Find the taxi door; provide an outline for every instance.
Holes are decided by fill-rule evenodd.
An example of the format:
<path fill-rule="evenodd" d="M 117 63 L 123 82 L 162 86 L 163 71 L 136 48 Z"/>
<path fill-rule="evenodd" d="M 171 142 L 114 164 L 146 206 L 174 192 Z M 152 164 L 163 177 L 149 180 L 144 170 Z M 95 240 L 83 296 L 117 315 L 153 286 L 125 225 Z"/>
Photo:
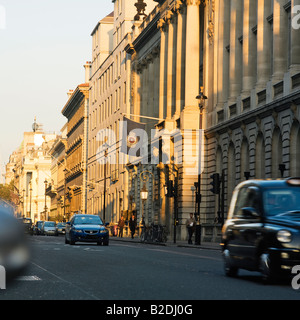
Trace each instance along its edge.
<path fill-rule="evenodd" d="M 232 238 L 230 246 L 230 250 L 235 259 L 237 264 L 247 269 L 255 268 L 256 261 L 255 257 L 257 240 L 260 236 L 263 225 L 261 218 L 261 210 L 260 189 L 254 186 L 247 186 L 240 189 L 236 204 L 234 216 L 234 224 L 231 226 Z"/>

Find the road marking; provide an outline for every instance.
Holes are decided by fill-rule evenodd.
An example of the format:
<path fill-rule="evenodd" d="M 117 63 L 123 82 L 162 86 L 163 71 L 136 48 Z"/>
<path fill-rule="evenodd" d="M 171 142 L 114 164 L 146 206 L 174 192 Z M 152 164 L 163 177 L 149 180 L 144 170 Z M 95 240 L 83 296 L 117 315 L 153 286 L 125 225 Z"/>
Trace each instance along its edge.
<path fill-rule="evenodd" d="M 91 248 L 85 248 L 84 251 L 97 252 L 103 252 L 104 250 L 95 249 Z"/>
<path fill-rule="evenodd" d="M 34 276 L 35 275 L 31 276 L 20 276 L 16 278 L 16 280 L 21 281 L 41 281 L 41 277 L 40 279 L 38 276 Z"/>
<path fill-rule="evenodd" d="M 94 300 L 98 300 L 100 299 L 96 296 L 86 291 L 80 287 L 79 287 L 73 283 L 55 274 L 39 265 L 33 262 L 30 263 L 32 264 L 38 268 L 51 275 L 56 278 L 62 282 L 66 283 L 71 286 L 82 292 L 91 298 L 96 299 Z"/>
<path fill-rule="evenodd" d="M 179 255 L 189 256 L 198 258 L 202 258 L 217 261 L 222 261 L 222 259 L 220 258 L 213 257 L 202 255 L 191 254 L 187 253 L 171 251 L 167 250 L 159 249 L 148 249 L 146 250 L 153 251 L 168 253 Z"/>

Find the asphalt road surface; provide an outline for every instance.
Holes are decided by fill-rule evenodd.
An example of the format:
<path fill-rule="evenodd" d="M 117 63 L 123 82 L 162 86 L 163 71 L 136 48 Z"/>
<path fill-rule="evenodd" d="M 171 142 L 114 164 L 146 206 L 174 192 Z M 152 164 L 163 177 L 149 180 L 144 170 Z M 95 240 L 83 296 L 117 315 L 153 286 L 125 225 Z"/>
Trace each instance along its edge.
<path fill-rule="evenodd" d="M 109 246 L 98 246 L 94 244 L 79 243 L 73 246 L 64 244 L 64 237 L 32 236 L 30 240 L 32 255 L 30 264 L 23 274 L 12 282 L 7 284 L 6 290 L 0 290 L 0 300 L 102 300 L 109 301 L 132 300 L 171 301 L 222 300 L 251 300 L 276 299 L 285 300 L 300 299 L 300 290 L 293 290 L 290 280 L 270 285 L 263 284 L 260 274 L 242 271 L 237 278 L 229 278 L 224 275 L 221 254 L 220 250 L 212 250 L 185 248 L 173 246 L 161 246 L 123 242 L 111 240 Z"/>

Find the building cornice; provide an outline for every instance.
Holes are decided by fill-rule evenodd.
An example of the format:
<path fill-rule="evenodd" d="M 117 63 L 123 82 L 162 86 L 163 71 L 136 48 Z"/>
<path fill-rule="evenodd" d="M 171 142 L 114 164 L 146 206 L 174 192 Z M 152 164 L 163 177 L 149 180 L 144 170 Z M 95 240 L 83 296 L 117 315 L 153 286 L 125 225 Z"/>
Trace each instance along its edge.
<path fill-rule="evenodd" d="M 291 108 L 292 104 L 299 105 L 300 103 L 300 92 L 298 91 L 267 104 L 249 111 L 241 114 L 231 119 L 225 121 L 210 128 L 205 130 L 205 135 L 210 138 L 216 134 L 221 134 L 228 131 L 230 129 L 232 130 L 236 128 L 241 126 L 243 123 L 246 124 L 251 122 L 256 121 L 257 118 L 262 119 L 273 114 Z"/>

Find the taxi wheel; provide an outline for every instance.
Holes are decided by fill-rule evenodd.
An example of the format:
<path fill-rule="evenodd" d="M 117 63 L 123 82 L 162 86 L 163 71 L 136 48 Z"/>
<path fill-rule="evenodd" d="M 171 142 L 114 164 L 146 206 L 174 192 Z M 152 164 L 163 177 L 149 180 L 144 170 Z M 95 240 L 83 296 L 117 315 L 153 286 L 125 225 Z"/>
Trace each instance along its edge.
<path fill-rule="evenodd" d="M 223 253 L 224 263 L 224 268 L 226 276 L 232 277 L 236 277 L 238 273 L 238 268 L 232 265 L 232 263 L 230 259 L 230 253 L 228 249 L 225 249 Z"/>

